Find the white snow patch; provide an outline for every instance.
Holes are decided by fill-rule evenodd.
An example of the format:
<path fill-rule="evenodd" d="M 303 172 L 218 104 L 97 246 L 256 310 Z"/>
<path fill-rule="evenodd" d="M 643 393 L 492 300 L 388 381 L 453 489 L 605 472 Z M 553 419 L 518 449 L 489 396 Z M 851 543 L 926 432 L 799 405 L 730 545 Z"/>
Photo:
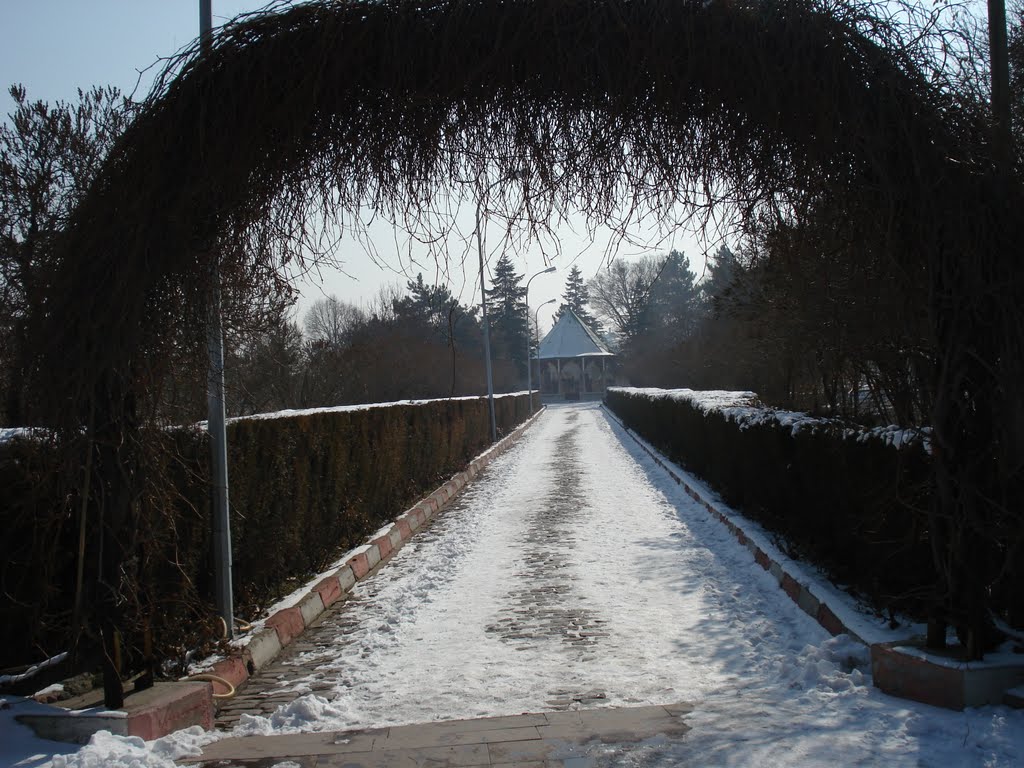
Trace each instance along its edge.
<path fill-rule="evenodd" d="M 29 428 L 0 428 L 0 444 L 17 439 L 21 439 L 30 440 L 43 438 L 47 434 L 44 430 Z"/>

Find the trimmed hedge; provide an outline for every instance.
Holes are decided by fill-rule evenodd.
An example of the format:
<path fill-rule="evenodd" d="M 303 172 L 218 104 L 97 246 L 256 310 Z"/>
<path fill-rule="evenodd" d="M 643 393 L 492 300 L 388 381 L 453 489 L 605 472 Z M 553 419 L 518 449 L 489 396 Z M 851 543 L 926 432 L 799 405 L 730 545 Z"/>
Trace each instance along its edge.
<path fill-rule="evenodd" d="M 236 607 L 239 616 L 250 616 L 365 538 L 463 467 L 491 443 L 487 398 L 460 398 L 295 412 L 230 420 L 228 426 L 230 500 Z M 0 588 L 4 589 L 0 627 L 0 669 L 32 662 L 67 649 L 75 579 L 80 505 L 72 494 L 61 499 L 58 445 L 44 436 L 0 442 L 0 512 L 5 534 L 0 541 Z M 181 659 L 186 648 L 196 648 L 197 638 L 215 637 L 207 434 L 202 429 L 180 429 L 148 434 L 147 487 L 140 504 L 138 603 L 129 620 L 152 623 L 159 659 Z M 526 394 L 499 396 L 495 399 L 498 432 L 505 435 L 528 417 Z M 95 575 L 97 552 L 91 525 L 86 560 L 86 583 Z"/>
<path fill-rule="evenodd" d="M 849 586 L 880 611 L 897 610 L 924 617 L 934 582 L 934 570 L 924 517 L 930 497 L 930 459 L 920 440 L 901 445 L 890 433 L 853 428 L 833 420 L 824 420 L 763 408 L 751 393 L 702 393 L 685 390 L 634 390 L 610 388 L 604 402 L 622 421 L 678 464 L 703 479 L 718 492 L 726 503 L 772 532 L 790 555 L 819 565 L 835 582 Z M 730 407 L 728 395 L 735 396 L 734 407 Z"/>

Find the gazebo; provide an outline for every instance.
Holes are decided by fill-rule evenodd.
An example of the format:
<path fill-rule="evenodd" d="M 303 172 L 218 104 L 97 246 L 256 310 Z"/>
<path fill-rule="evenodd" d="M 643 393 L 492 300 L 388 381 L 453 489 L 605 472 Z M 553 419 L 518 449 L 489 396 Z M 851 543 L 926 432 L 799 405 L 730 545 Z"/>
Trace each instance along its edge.
<path fill-rule="evenodd" d="M 614 357 L 605 344 L 571 309 L 566 308 L 558 321 L 540 343 L 537 356 L 541 396 L 559 396 L 567 400 L 596 398 L 603 397 L 606 388 L 613 382 L 613 371 L 609 360 Z"/>

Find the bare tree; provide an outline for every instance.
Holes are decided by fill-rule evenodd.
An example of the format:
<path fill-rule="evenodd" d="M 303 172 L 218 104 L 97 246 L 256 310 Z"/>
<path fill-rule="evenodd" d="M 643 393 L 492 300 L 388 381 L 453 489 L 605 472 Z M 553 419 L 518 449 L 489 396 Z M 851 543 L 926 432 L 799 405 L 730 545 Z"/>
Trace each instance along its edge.
<path fill-rule="evenodd" d="M 332 295 L 315 302 L 306 314 L 304 321 L 305 334 L 311 341 L 321 343 L 332 348 L 340 348 L 348 342 L 354 329 L 367 321 L 363 310 Z"/>
<path fill-rule="evenodd" d="M 27 420 L 28 396 L 24 383 L 33 355 L 26 340 L 28 316 L 40 307 L 48 281 L 47 274 L 56 268 L 52 246 L 54 238 L 65 226 L 70 212 L 91 183 L 101 163 L 131 117 L 133 107 L 116 88 L 78 90 L 78 104 L 29 101 L 25 88 L 16 84 L 8 90 L 16 108 L 0 128 L 0 333 L 4 343 L 0 345 L 0 381 L 5 389 L 4 409 L 8 423 L 19 424 Z"/>
<path fill-rule="evenodd" d="M 642 333 L 650 323 L 649 307 L 652 289 L 661 272 L 665 260 L 650 256 L 631 262 L 614 260 L 606 270 L 599 272 L 588 284 L 590 302 L 599 318 L 606 322 L 620 338 L 620 344 L 627 344 Z"/>

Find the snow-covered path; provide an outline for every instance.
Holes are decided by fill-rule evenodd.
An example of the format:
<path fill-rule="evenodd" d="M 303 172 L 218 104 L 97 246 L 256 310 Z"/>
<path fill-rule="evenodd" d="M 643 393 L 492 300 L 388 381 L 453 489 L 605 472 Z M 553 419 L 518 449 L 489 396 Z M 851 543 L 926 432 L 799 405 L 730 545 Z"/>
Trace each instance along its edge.
<path fill-rule="evenodd" d="M 1024 712 L 995 706 L 955 713 L 888 697 L 871 687 L 867 649 L 847 638 L 833 638 L 781 594 L 774 578 L 755 564 L 749 551 L 685 493 L 595 404 L 550 407 L 511 450 L 493 462 L 430 527 L 416 535 L 387 565 L 355 587 L 353 595 L 253 679 L 243 698 L 263 698 L 267 716 L 243 714 L 229 735 L 325 731 L 571 708 L 692 702 L 696 710 L 685 718 L 693 729 L 680 740 L 659 739 L 635 744 L 593 744 L 591 766 L 1024 766 Z M 102 735 L 74 755 L 53 760 L 55 766 L 171 767 L 169 759 L 195 753 L 195 745 L 218 736 L 183 732 L 149 744 Z"/>
<path fill-rule="evenodd" d="M 288 680 L 287 687 L 336 685 L 336 706 L 349 708 L 352 725 L 409 722 L 564 707 L 575 697 L 594 699 L 601 704 L 664 703 L 693 698 L 748 671 L 740 660 L 771 636 L 782 648 L 802 647 L 808 632 L 821 641 L 826 634 L 795 609 L 786 621 L 766 621 L 764 614 L 778 599 L 773 581 L 768 595 L 744 588 L 753 573 L 749 553 L 742 549 L 740 572 L 698 542 L 700 537 L 720 533 L 714 524 L 698 533 L 680 519 L 679 510 L 703 520 L 707 515 L 687 496 L 659 489 L 596 406 L 551 408 L 511 451 L 496 461 L 439 519 L 426 535 L 416 537 L 380 573 L 356 587 L 353 601 L 329 618 L 309 640 L 319 646 L 294 659 L 311 672 L 304 681 Z"/>
<path fill-rule="evenodd" d="M 774 579 L 753 562 L 751 554 L 679 488 L 594 405 L 552 407 L 513 449 L 499 459 L 423 534 L 416 537 L 379 573 L 358 585 L 345 608 L 332 614 L 312 635 L 270 696 L 290 690 L 302 696 L 267 718 L 243 716 L 235 734 L 385 725 L 585 706 L 617 706 L 688 701 L 697 703 L 693 731 L 680 743 L 647 744 L 615 752 L 626 765 L 674 765 L 700 754 L 700 765 L 1017 765 L 1024 752 L 1024 714 L 999 707 L 955 714 L 890 698 L 870 687 L 867 649 L 845 638 L 833 638 L 781 594 Z"/>

